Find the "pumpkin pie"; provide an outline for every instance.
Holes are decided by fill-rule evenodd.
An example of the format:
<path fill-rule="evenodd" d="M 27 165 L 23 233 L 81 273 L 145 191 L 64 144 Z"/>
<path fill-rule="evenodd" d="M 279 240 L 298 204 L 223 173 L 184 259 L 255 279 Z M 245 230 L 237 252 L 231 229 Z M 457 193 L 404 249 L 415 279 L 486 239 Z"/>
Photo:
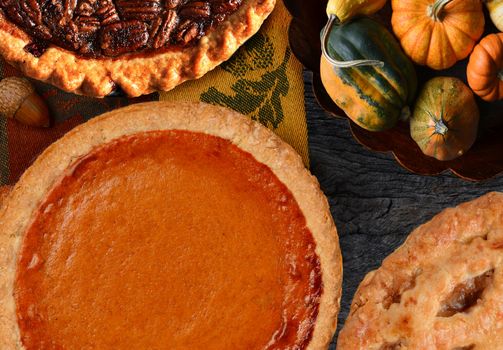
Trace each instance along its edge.
<path fill-rule="evenodd" d="M 314 177 L 305 169 L 299 156 L 268 129 L 232 111 L 204 104 L 175 104 L 157 102 L 132 106 L 106 114 L 76 128 L 46 150 L 22 177 L 9 196 L 0 213 L 0 349 L 326 349 L 335 331 L 341 292 L 341 258 L 336 230 L 326 201 Z"/>
<path fill-rule="evenodd" d="M 446 210 L 412 232 L 406 242 L 386 259 L 380 268 L 368 274 L 359 287 L 353 300 L 349 316 L 339 336 L 338 349 L 343 350 L 431 349 L 446 350 L 503 350 L 503 193 L 492 193 L 456 208 Z"/>
<path fill-rule="evenodd" d="M 263 22 L 274 8 L 276 0 L 72 0 L 0 0 L 0 54 L 30 77 L 51 83 L 66 91 L 93 96 L 105 96 L 120 90 L 131 96 L 137 96 L 159 90 L 169 90 L 187 80 L 199 78 L 227 59 L 249 38 L 257 32 Z"/>

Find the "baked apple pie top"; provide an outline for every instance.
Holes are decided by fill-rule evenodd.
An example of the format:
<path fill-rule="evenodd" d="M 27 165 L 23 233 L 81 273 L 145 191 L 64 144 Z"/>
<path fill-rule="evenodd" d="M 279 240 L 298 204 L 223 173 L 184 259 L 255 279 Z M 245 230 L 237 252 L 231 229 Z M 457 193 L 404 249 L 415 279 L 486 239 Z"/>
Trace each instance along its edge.
<path fill-rule="evenodd" d="M 9 19 L 32 36 L 35 40 L 24 48 L 38 58 L 51 43 L 86 57 L 115 57 L 126 53 L 145 52 L 186 46 L 194 43 L 239 8 L 243 0 L 153 0 L 149 1 L 137 0 L 14 0 L 1 0 L 0 5 Z"/>
<path fill-rule="evenodd" d="M 413 349 L 466 350 L 502 349 L 503 335 L 503 194 L 493 193 L 476 200 L 445 211 L 413 232 L 402 247 L 388 257 L 379 269 L 368 274 L 361 284 L 353 300 L 349 316 L 339 338 L 338 350 L 360 349 L 375 350 Z"/>

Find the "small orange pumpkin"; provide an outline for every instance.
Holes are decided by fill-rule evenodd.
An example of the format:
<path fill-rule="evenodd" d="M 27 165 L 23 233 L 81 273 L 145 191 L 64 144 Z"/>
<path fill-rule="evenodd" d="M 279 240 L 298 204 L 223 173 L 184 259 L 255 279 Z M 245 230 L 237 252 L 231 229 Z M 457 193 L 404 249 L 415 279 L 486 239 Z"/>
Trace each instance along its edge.
<path fill-rule="evenodd" d="M 485 37 L 475 48 L 470 58 L 467 70 L 467 74 L 468 82 L 473 91 L 485 101 L 494 101 L 503 99 L 503 32 L 496 34 L 491 34 Z"/>
<path fill-rule="evenodd" d="M 392 18 L 392 27 L 406 53 L 415 63 L 428 66 L 437 70 L 447 69 L 468 56 L 476 43 L 483 33 L 485 22 L 481 0 L 392 0 L 393 13 Z"/>
<path fill-rule="evenodd" d="M 425 84 L 417 100 L 414 112 L 410 120 L 411 135 L 421 149 L 424 154 L 442 161 L 452 160 L 465 154 L 472 146 L 476 140 L 477 136 L 480 114 L 473 93 L 460 79 L 449 77 L 436 77 Z"/>

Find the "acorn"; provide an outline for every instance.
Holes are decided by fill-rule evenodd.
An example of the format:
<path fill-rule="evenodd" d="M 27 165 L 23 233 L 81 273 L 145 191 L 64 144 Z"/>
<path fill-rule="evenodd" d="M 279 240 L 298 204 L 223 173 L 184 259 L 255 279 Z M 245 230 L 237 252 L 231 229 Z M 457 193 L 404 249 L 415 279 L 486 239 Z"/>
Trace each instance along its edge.
<path fill-rule="evenodd" d="M 32 84 L 27 79 L 19 77 L 9 77 L 0 81 L 0 114 L 5 117 L 14 119 L 28 126 L 41 127 L 49 127 L 50 123 L 49 112 L 47 106 L 43 100 L 36 92 Z"/>

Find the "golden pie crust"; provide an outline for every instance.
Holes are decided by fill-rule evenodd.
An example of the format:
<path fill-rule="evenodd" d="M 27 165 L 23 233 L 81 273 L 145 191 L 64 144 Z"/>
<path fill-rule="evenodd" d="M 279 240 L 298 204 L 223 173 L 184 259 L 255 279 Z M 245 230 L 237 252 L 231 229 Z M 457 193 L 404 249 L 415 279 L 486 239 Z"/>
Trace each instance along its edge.
<path fill-rule="evenodd" d="M 427 349 L 450 350 L 503 349 L 503 193 L 491 193 L 478 199 L 444 211 L 425 224 L 414 230 L 403 245 L 387 258 L 379 269 L 368 274 L 359 287 L 354 297 L 349 316 L 339 337 L 338 350 L 357 349 L 375 350 L 380 349 Z"/>
<path fill-rule="evenodd" d="M 307 227 L 312 234 L 316 246 L 315 251 L 319 258 L 321 278 L 323 286 L 313 332 L 307 349 L 326 349 L 335 331 L 341 296 L 342 264 L 336 229 L 331 216 L 327 200 L 322 193 L 316 180 L 305 168 L 300 157 L 292 148 L 263 126 L 233 111 L 205 104 L 153 102 L 135 105 L 108 113 L 76 128 L 47 149 L 25 173 L 12 191 L 0 212 L 0 221 L 2 229 L 0 236 L 0 349 L 23 349 L 16 313 L 16 303 L 13 294 L 18 257 L 23 239 L 35 213 L 48 194 L 62 176 L 74 163 L 98 147 L 123 137 L 153 131 L 175 130 L 202 133 L 215 136 L 229 141 L 241 150 L 249 153 L 260 163 L 266 165 L 291 192 L 305 218 Z"/>
<path fill-rule="evenodd" d="M 134 97 L 161 90 L 167 91 L 186 81 L 199 78 L 223 62 L 229 59 L 242 44 L 257 32 L 262 24 L 274 8 L 275 0 L 245 0 L 237 11 L 231 15 L 214 30 L 202 38 L 195 46 L 182 49 L 150 54 L 125 55 L 114 58 L 105 58 L 93 59 L 80 57 L 75 53 L 52 45 L 39 59 L 23 49 L 33 39 L 17 26 L 8 21 L 0 9 L 0 54 L 10 63 L 32 78 L 47 82 L 63 90 L 74 93 L 97 97 L 107 96 L 118 87 L 128 95 Z"/>
<path fill-rule="evenodd" d="M 2 208 L 4 201 L 6 201 L 7 198 L 9 194 L 11 189 L 10 186 L 0 186 L 0 209 Z"/>

